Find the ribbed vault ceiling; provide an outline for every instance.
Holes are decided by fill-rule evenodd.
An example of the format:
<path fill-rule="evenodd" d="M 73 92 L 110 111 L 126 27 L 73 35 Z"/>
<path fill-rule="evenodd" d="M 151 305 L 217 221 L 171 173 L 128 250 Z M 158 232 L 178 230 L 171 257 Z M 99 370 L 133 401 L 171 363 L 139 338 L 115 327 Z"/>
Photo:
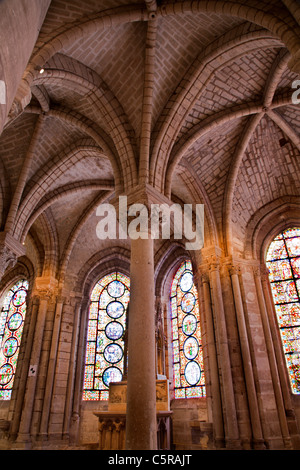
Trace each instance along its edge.
<path fill-rule="evenodd" d="M 299 196 L 299 147 L 300 118 L 299 107 L 291 102 L 292 82 L 299 77 L 288 68 L 289 51 L 281 39 L 258 22 L 254 23 L 241 16 L 205 11 L 167 14 L 163 8 L 177 2 L 160 1 L 157 24 L 150 146 L 150 181 L 161 191 L 187 202 L 204 202 L 217 230 L 217 240 L 224 248 L 226 229 L 230 224 L 233 239 L 240 238 L 238 249 L 242 249 L 247 226 L 256 211 L 273 200 L 286 196 Z M 3 164 L 6 185 L 2 182 L 4 197 L 2 220 L 3 227 L 12 192 L 15 187 L 39 117 L 43 116 L 41 129 L 33 149 L 33 158 L 22 200 L 18 219 L 21 225 L 15 232 L 20 239 L 33 229 L 46 249 L 48 241 L 41 230 L 42 218 L 51 216 L 62 264 L 70 246 L 76 255 L 81 250 L 84 262 L 91 258 L 97 248 L 95 233 L 91 236 L 91 231 L 96 222 L 95 206 L 114 190 L 121 191 L 137 183 L 143 118 L 143 102 L 147 25 L 145 4 L 127 0 L 88 1 L 52 0 L 27 70 L 37 57 L 43 53 L 60 33 L 60 41 L 44 63 L 45 71 L 43 75 L 36 74 L 31 84 L 32 98 L 24 112 L 7 124 L 0 138 L 0 158 Z M 135 12 L 142 11 L 144 20 L 113 20 L 129 11 Z M 101 16 L 112 19 L 110 26 L 99 28 L 85 26 Z M 272 14 L 280 16 L 276 8 L 282 8 L 281 1 L 273 2 Z M 74 257 L 69 266 L 74 275 L 78 268 Z M 268 2 L 262 2 L 261 9 L 268 10 Z M 256 2 L 240 2 L 251 6 Z"/>

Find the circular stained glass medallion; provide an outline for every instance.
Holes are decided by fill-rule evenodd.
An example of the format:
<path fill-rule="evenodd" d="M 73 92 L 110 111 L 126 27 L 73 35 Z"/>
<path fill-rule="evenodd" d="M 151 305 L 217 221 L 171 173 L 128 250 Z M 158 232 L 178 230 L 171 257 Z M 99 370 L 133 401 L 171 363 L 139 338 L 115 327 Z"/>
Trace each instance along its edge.
<path fill-rule="evenodd" d="M 104 350 L 104 358 L 105 358 L 107 362 L 113 363 L 113 364 L 118 362 L 122 359 L 123 355 L 123 351 L 120 345 L 116 344 L 109 344 Z"/>
<path fill-rule="evenodd" d="M 123 334 L 124 330 L 123 326 L 118 322 L 111 322 L 107 324 L 105 328 L 105 333 L 108 338 L 112 340 L 116 340 L 121 338 Z"/>
<path fill-rule="evenodd" d="M 112 382 L 118 382 L 122 380 L 122 374 L 120 370 L 116 367 L 110 367 L 106 369 L 103 374 L 103 381 L 106 386 L 109 386 L 109 383 Z"/>
<path fill-rule="evenodd" d="M 184 334 L 188 336 L 193 334 L 195 332 L 197 325 L 197 321 L 196 317 L 192 314 L 189 314 L 185 316 L 182 322 L 182 330 Z"/>
<path fill-rule="evenodd" d="M 18 329 L 21 325 L 23 320 L 23 318 L 21 314 L 17 312 L 18 313 L 12 314 L 8 321 L 8 327 L 10 331 L 14 331 Z"/>
<path fill-rule="evenodd" d="M 6 357 L 10 357 L 14 355 L 16 352 L 18 348 L 18 342 L 16 338 L 12 337 L 9 337 L 5 342 L 3 348 L 3 352 Z"/>
<path fill-rule="evenodd" d="M 188 271 L 184 273 L 180 280 L 180 287 L 183 292 L 187 292 L 188 291 L 192 288 L 193 284 L 193 276 L 191 272 Z"/>
<path fill-rule="evenodd" d="M 192 386 L 196 385 L 200 379 L 201 377 L 201 371 L 199 365 L 194 361 L 190 361 L 186 366 L 184 371 L 185 377 L 188 383 Z"/>
<path fill-rule="evenodd" d="M 190 313 L 193 309 L 195 305 L 196 300 L 195 296 L 191 293 L 186 293 L 188 294 L 185 294 L 181 302 L 181 307 L 184 313 Z"/>
<path fill-rule="evenodd" d="M 122 303 L 118 301 L 113 301 L 107 305 L 107 313 L 111 318 L 115 319 L 119 318 L 123 315 L 124 311 L 124 307 Z"/>
<path fill-rule="evenodd" d="M 14 295 L 12 299 L 12 302 L 15 307 L 19 307 L 25 303 L 27 294 L 27 291 L 23 289 L 19 289 Z"/>
<path fill-rule="evenodd" d="M 186 357 L 186 358 L 190 360 L 195 358 L 197 356 L 199 349 L 199 345 L 197 339 L 193 337 L 190 337 L 186 339 L 183 346 L 183 351 Z"/>
<path fill-rule="evenodd" d="M 109 295 L 116 298 L 120 297 L 124 294 L 125 288 L 125 286 L 119 281 L 111 281 L 107 288 Z"/>
<path fill-rule="evenodd" d="M 8 364 L 4 364 L 0 369 L 0 384 L 2 385 L 6 385 L 9 383 L 13 376 L 13 369 L 12 365 Z"/>

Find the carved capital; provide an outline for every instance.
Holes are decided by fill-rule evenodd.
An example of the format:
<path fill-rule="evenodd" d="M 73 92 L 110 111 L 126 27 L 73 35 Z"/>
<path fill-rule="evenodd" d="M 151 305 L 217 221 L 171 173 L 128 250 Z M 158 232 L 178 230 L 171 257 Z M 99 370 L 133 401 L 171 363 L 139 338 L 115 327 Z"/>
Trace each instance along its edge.
<path fill-rule="evenodd" d="M 201 280 L 202 284 L 206 283 L 209 284 L 209 275 L 206 273 L 202 273 L 201 276 Z"/>
<path fill-rule="evenodd" d="M 237 275 L 241 274 L 241 267 L 238 265 L 234 264 L 230 264 L 229 266 L 228 264 L 228 271 L 230 275 L 230 276 Z"/>
<path fill-rule="evenodd" d="M 18 257 L 23 256 L 26 251 L 24 246 L 10 234 L 5 232 L 1 232 L 0 235 L 0 277 L 2 277 L 8 268 L 12 268 L 16 265 Z"/>
<path fill-rule="evenodd" d="M 8 248 L 4 246 L 0 248 L 0 277 L 2 277 L 7 268 L 12 268 L 16 265 L 17 261 L 17 257 L 15 253 L 14 253 Z"/>
<path fill-rule="evenodd" d="M 218 259 L 214 258 L 215 259 L 212 259 L 209 265 L 209 271 L 211 272 L 215 272 L 215 271 L 219 272 L 220 270 L 220 263 Z"/>
<path fill-rule="evenodd" d="M 57 281 L 55 278 L 51 277 L 40 277 L 35 279 L 35 285 L 33 291 L 33 295 L 37 297 L 41 300 L 51 300 L 51 299 L 56 297 L 58 293 L 57 290 Z"/>

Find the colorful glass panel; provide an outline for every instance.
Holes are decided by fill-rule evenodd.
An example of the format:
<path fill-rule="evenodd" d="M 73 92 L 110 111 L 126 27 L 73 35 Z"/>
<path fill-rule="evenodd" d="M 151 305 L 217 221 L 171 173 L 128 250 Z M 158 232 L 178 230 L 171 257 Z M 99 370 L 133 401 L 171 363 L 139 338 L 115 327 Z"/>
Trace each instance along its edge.
<path fill-rule="evenodd" d="M 197 290 L 194 283 L 191 261 L 184 261 L 177 271 L 171 286 L 170 298 L 171 310 L 172 332 L 173 358 L 173 367 L 175 398 L 194 398 L 206 396 L 202 346 L 199 311 L 198 297 Z"/>
<path fill-rule="evenodd" d="M 126 310 L 129 302 L 130 290 L 130 281 L 127 276 L 118 272 L 107 275 L 96 284 L 92 292 L 89 313 L 89 318 L 87 330 L 87 340 L 85 360 L 85 366 L 83 390 L 83 400 L 108 400 L 108 392 L 110 382 L 121 381 L 123 376 L 124 364 L 124 343 L 123 338 L 126 327 Z"/>
<path fill-rule="evenodd" d="M 300 276 L 300 228 L 289 228 L 277 236 L 270 245 L 267 253 L 266 262 L 269 272 L 269 277 L 281 338 L 292 391 L 295 394 L 300 394 L 300 284 L 299 280 Z"/>
<path fill-rule="evenodd" d="M 23 330 L 26 311 L 26 299 L 28 291 L 28 282 L 25 280 L 20 280 L 10 289 L 4 300 L 0 316 L 0 400 L 10 400 L 13 387 L 17 363 Z"/>

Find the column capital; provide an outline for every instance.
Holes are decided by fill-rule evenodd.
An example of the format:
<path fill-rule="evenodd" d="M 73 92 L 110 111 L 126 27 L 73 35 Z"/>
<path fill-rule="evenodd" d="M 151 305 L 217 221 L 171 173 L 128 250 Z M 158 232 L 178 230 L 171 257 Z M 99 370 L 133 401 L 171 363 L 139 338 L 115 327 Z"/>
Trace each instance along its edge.
<path fill-rule="evenodd" d="M 201 260 L 203 265 L 207 266 L 207 269 L 211 272 L 220 270 L 220 266 L 222 257 L 222 250 L 217 246 L 212 246 L 210 247 L 202 248 L 201 253 Z"/>
<path fill-rule="evenodd" d="M 0 278 L 3 276 L 7 268 L 12 268 L 16 265 L 18 257 L 25 255 L 26 251 L 25 247 L 16 239 L 8 232 L 1 232 L 0 235 Z"/>
<path fill-rule="evenodd" d="M 220 260 L 216 258 L 214 259 L 212 259 L 209 265 L 209 272 L 219 272 L 220 270 Z"/>
<path fill-rule="evenodd" d="M 51 276 L 47 276 L 49 277 L 39 277 L 35 279 L 35 284 L 34 286 L 32 295 L 37 297 L 41 300 L 49 300 L 58 294 L 57 288 L 58 283 L 56 279 Z"/>
<path fill-rule="evenodd" d="M 209 277 L 208 273 L 204 272 L 206 273 L 202 273 L 200 276 L 202 284 L 206 283 L 209 284 Z"/>
<path fill-rule="evenodd" d="M 227 266 L 229 274 L 230 274 L 230 276 L 236 275 L 240 275 L 241 273 L 241 266 L 240 266 L 237 264 L 232 263 Z"/>

